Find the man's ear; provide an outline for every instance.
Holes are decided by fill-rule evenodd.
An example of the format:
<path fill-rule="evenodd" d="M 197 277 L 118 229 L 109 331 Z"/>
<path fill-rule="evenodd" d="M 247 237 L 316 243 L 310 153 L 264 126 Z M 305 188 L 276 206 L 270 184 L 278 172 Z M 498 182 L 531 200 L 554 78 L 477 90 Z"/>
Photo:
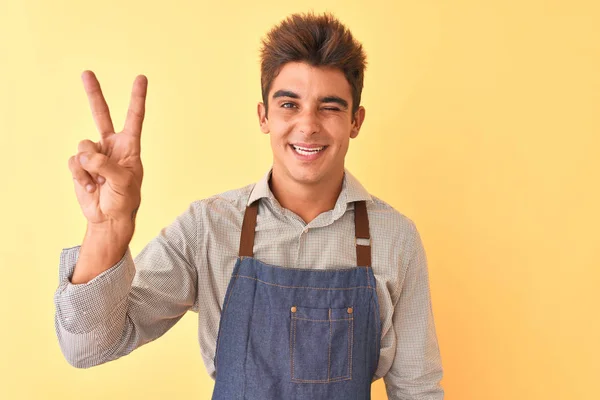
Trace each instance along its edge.
<path fill-rule="evenodd" d="M 261 102 L 259 102 L 257 106 L 257 111 L 259 122 L 260 128 L 263 133 L 267 134 L 270 132 L 269 123 L 267 117 L 266 109 L 265 105 Z"/>
<path fill-rule="evenodd" d="M 354 115 L 354 120 L 352 124 L 352 128 L 350 136 L 352 138 L 356 138 L 358 135 L 363 122 L 364 122 L 365 114 L 366 112 L 364 107 L 360 106 Z"/>

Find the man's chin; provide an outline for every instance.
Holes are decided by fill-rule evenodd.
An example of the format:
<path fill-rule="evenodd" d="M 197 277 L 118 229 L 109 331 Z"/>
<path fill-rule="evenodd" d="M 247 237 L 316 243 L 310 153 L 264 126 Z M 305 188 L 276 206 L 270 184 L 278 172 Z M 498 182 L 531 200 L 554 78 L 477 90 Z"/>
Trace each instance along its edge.
<path fill-rule="evenodd" d="M 299 184 L 311 186 L 317 185 L 327 180 L 334 179 L 337 174 L 329 169 L 321 168 L 304 168 L 295 166 L 296 168 L 288 169 L 290 177 L 297 183 Z"/>
<path fill-rule="evenodd" d="M 307 185 L 314 185 L 318 183 L 322 180 L 324 173 L 321 169 L 302 166 L 294 165 L 286 168 L 287 172 L 287 177 L 293 181 L 298 184 Z"/>
<path fill-rule="evenodd" d="M 277 170 L 285 180 L 289 180 L 297 184 L 312 186 L 319 184 L 331 177 L 337 175 L 328 163 L 318 162 L 320 163 L 298 163 L 297 160 L 285 160 L 290 162 L 274 164 L 274 170 Z"/>
<path fill-rule="evenodd" d="M 310 186 L 317 184 L 321 181 L 321 177 L 319 175 L 315 174 L 309 174 L 303 173 L 305 174 L 293 174 L 292 177 L 295 182 L 299 184 L 308 185 L 312 185 Z"/>

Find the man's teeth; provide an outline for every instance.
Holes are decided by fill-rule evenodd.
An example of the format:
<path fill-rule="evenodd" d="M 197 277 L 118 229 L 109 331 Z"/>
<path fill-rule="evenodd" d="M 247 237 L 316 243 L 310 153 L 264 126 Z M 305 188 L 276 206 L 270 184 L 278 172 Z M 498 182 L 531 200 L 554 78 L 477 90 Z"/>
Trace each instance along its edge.
<path fill-rule="evenodd" d="M 293 145 L 291 146 L 300 154 L 305 155 L 309 155 L 314 154 L 324 149 L 326 147 L 324 146 L 317 148 L 304 148 L 299 146 Z"/>

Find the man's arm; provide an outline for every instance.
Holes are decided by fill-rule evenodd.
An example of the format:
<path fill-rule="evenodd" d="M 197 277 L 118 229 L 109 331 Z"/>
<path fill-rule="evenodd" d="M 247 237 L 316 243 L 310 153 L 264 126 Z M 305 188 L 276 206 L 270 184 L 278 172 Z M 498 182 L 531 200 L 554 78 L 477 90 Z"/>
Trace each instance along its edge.
<path fill-rule="evenodd" d="M 80 246 L 62 250 L 60 261 L 60 281 L 54 297 L 56 310 L 55 319 L 56 332 L 62 352 L 69 363 L 77 368 L 87 368 L 113 360 L 129 353 L 138 347 L 161 336 L 176 323 L 195 303 L 197 287 L 197 265 L 198 203 L 192 203 L 187 210 L 180 215 L 142 250 L 134 261 L 128 248 L 120 261 L 88 282 L 74 285 L 71 280 L 79 255 Z"/>
<path fill-rule="evenodd" d="M 445 394 L 440 384 L 443 373 L 440 354 L 432 310 L 426 256 L 419 233 L 415 227 L 412 252 L 397 302 L 394 307 L 393 324 L 396 336 L 396 352 L 393 364 L 384 379 L 389 400 L 442 400 Z"/>

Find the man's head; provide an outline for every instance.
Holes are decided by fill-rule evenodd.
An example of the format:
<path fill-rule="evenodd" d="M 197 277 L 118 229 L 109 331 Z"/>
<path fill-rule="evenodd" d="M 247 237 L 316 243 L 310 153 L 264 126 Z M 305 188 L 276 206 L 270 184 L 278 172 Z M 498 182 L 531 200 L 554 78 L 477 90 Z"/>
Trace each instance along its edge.
<path fill-rule="evenodd" d="M 311 14 L 294 14 L 283 21 L 269 32 L 263 42 L 261 53 L 261 81 L 263 102 L 258 104 L 258 113 L 261 130 L 270 135 L 274 159 L 274 169 L 299 183 L 314 184 L 340 176 L 343 172 L 344 162 L 350 139 L 357 136 L 366 111 L 360 105 L 366 59 L 362 46 L 352 36 L 349 30 L 330 14 L 317 15 Z"/>

